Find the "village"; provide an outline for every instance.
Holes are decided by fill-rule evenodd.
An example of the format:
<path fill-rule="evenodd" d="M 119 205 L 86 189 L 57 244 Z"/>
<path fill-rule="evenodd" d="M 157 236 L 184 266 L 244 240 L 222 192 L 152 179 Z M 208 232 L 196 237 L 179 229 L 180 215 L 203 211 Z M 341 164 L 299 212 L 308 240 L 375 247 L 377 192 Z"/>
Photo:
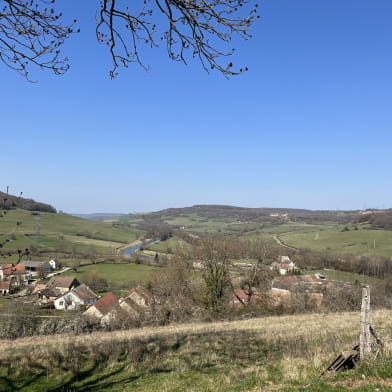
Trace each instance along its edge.
<path fill-rule="evenodd" d="M 70 268 L 63 268 L 56 260 L 52 259 L 47 262 L 30 260 L 20 262 L 16 264 L 4 264 L 0 266 L 0 294 L 5 298 L 18 298 L 34 307 L 42 309 L 62 311 L 76 311 L 90 318 L 100 321 L 102 325 L 109 325 L 112 321 L 122 317 L 137 318 L 141 313 L 148 314 L 153 306 L 160 304 L 161 300 L 144 287 L 140 285 L 130 288 L 120 296 L 109 292 L 96 293 L 87 285 L 78 281 L 74 276 L 61 276 Z M 306 274 L 298 268 L 289 256 L 284 255 L 269 265 L 260 266 L 269 277 L 268 285 L 264 291 L 254 287 L 233 288 L 228 305 L 236 311 L 249 307 L 264 307 L 271 310 L 278 309 L 282 311 L 289 309 L 293 303 L 294 297 L 300 296 L 303 302 L 310 303 L 315 310 L 322 310 L 324 306 L 324 294 L 327 289 L 339 288 L 349 292 L 352 288 L 351 283 L 330 280 L 320 273 Z M 197 263 L 193 263 L 194 270 L 203 268 Z"/>

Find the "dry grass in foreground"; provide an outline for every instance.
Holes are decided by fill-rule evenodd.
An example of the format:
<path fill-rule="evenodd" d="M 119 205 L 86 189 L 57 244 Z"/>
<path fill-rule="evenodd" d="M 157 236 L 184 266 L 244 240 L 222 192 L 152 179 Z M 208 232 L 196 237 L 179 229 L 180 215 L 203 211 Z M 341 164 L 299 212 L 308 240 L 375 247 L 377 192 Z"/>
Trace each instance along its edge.
<path fill-rule="evenodd" d="M 315 314 L 261 318 L 241 321 L 175 325 L 171 326 L 112 332 L 103 332 L 77 336 L 67 335 L 25 338 L 14 341 L 1 341 L 0 346 L 0 391 L 82 391 L 86 390 L 103 391 L 209 391 L 213 392 L 236 391 L 288 390 L 293 389 L 315 391 L 339 391 L 352 390 L 350 382 L 356 379 L 355 372 L 352 379 L 336 379 L 319 382 L 318 375 L 329 362 L 343 350 L 351 348 L 359 339 L 359 317 L 359 313 Z M 386 355 L 378 359 L 379 367 L 373 367 L 371 363 L 364 363 L 360 371 L 380 383 L 380 391 L 390 390 L 391 361 L 392 311 L 378 310 L 373 313 L 373 326 L 386 341 Z M 365 391 L 370 384 L 362 383 L 356 390 Z"/>

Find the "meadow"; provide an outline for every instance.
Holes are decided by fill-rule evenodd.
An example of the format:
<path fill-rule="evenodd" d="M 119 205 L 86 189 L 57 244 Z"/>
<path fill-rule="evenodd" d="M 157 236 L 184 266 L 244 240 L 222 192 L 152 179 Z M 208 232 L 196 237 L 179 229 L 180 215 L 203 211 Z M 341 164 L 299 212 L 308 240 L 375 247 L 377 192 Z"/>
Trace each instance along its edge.
<path fill-rule="evenodd" d="M 46 392 L 51 391 L 132 391 L 143 392 L 158 391 L 227 392 L 288 391 L 333 392 L 358 391 L 392 391 L 392 363 L 391 348 L 392 328 L 390 322 L 392 311 L 378 310 L 373 313 L 373 325 L 386 342 L 385 352 L 374 360 L 372 356 L 357 369 L 319 379 L 319 375 L 332 360 L 343 350 L 349 349 L 357 343 L 360 325 L 358 312 L 335 314 L 309 314 L 294 316 L 278 316 L 230 322 L 198 323 L 98 333 L 77 336 L 65 335 L 26 338 L 1 342 L 0 389 L 5 392 L 12 391 Z"/>
<path fill-rule="evenodd" d="M 164 253 L 174 253 L 179 249 L 185 248 L 185 249 L 190 247 L 190 245 L 186 242 L 180 238 L 176 236 L 173 236 L 164 241 L 160 241 L 151 245 L 147 246 L 146 249 L 157 252 Z"/>
<path fill-rule="evenodd" d="M 392 231 L 384 230 L 372 230 L 365 226 L 358 225 L 358 230 L 355 229 L 356 225 L 337 225 L 334 227 L 320 227 L 283 233 L 278 236 L 287 244 L 299 248 L 308 248 L 316 251 L 337 254 L 351 254 L 373 256 L 381 256 L 390 257 L 392 253 Z M 344 231 L 346 226 L 349 230 Z"/>
<path fill-rule="evenodd" d="M 146 265 L 129 263 L 130 264 L 97 264 L 79 267 L 76 271 L 71 270 L 61 275 L 64 276 L 73 276 L 82 282 L 86 280 L 91 271 L 95 271 L 103 278 L 107 280 L 110 290 L 114 290 L 123 288 L 124 289 L 133 287 L 139 283 L 143 283 L 150 277 L 152 273 L 158 271 L 160 268 Z"/>

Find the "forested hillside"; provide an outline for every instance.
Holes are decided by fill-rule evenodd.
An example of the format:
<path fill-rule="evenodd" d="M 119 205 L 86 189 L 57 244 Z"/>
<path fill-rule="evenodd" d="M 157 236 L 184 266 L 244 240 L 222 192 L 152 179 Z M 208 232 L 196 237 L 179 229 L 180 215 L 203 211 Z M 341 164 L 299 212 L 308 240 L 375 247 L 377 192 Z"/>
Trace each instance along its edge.
<path fill-rule="evenodd" d="M 1 208 L 7 210 L 18 208 L 20 209 L 32 211 L 38 211 L 45 212 L 56 213 L 56 209 L 52 206 L 48 204 L 44 203 L 38 202 L 32 199 L 29 199 L 8 194 L 0 191 L 0 196 Z"/>

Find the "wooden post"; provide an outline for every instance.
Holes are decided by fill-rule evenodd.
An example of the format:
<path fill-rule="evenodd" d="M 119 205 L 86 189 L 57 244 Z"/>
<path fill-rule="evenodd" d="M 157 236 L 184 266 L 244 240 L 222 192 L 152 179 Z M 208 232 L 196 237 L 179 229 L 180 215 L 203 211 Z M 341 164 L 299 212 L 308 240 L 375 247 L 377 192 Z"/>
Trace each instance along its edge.
<path fill-rule="evenodd" d="M 368 285 L 363 288 L 362 294 L 361 317 L 361 322 L 360 345 L 360 359 L 362 360 L 366 355 L 370 353 L 371 350 L 370 341 L 370 289 Z"/>

